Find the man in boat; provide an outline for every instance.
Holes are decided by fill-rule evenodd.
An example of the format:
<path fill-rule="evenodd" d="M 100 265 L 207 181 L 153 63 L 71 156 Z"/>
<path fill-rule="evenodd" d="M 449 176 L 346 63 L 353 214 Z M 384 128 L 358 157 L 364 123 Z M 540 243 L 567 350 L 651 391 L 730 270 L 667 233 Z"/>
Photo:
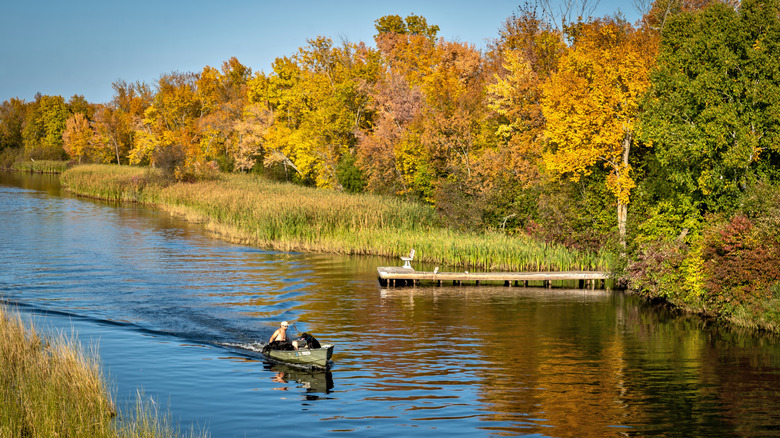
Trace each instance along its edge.
<path fill-rule="evenodd" d="M 291 344 L 294 350 L 298 350 L 298 341 L 289 341 L 286 334 L 286 331 L 290 324 L 286 321 L 283 321 L 280 326 L 280 328 L 275 331 L 269 340 L 269 344 L 278 341 L 278 344 L 282 344 L 286 343 Z"/>

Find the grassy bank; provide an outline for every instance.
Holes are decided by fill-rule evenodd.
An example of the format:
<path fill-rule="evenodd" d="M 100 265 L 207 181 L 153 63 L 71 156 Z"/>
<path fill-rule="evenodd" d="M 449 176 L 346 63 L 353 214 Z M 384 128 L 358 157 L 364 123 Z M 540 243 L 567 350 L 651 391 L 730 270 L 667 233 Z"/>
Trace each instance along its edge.
<path fill-rule="evenodd" d="M 178 434 L 171 428 L 168 417 L 159 420 L 153 408 L 143 404 L 140 394 L 132 413 L 126 416 L 117 413 L 94 354 L 86 355 L 74 339 L 61 336 L 50 338 L 40 335 L 32 325 L 25 325 L 18 314 L 11 314 L 0 305 L 0 437 L 6 438 L 19 437 L 168 437 Z"/>
<path fill-rule="evenodd" d="M 366 254 L 395 257 L 408 253 L 410 248 L 416 248 L 415 259 L 436 264 L 487 270 L 612 270 L 617 258 L 608 252 L 590 253 L 571 250 L 559 245 L 551 245 L 523 236 L 509 236 L 499 233 L 456 232 L 441 226 L 432 207 L 403 201 L 396 198 L 370 195 L 355 195 L 272 182 L 250 175 L 223 175 L 218 180 L 189 183 L 164 184 L 155 170 L 135 167 L 90 165 L 71 168 L 62 175 L 62 182 L 71 191 L 79 195 L 109 200 L 138 202 L 157 206 L 187 220 L 204 223 L 207 229 L 229 241 L 275 249 L 354 254 Z"/>

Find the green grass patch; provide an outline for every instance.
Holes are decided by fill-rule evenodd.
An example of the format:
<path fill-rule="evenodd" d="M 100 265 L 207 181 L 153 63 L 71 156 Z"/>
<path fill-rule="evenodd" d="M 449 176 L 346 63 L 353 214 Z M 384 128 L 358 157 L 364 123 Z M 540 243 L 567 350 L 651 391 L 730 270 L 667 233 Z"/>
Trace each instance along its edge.
<path fill-rule="evenodd" d="M 502 233 L 458 232 L 442 226 L 433 208 L 392 197 L 363 194 L 357 195 L 270 181 L 253 175 L 222 175 L 219 179 L 192 183 L 166 183 L 154 169 L 111 165 L 85 165 L 71 168 L 60 177 L 67 190 L 79 195 L 115 201 L 132 201 L 157 206 L 189 221 L 204 223 L 207 229 L 226 240 L 251 245 L 289 251 L 303 251 L 374 255 L 392 257 L 408 254 L 410 248 L 416 248 L 415 260 L 448 266 L 487 270 L 505 270 L 509 271 L 612 270 L 618 260 L 615 255 L 606 251 L 595 253 L 572 250 L 560 245 L 547 244 L 526 236 L 510 236 Z"/>

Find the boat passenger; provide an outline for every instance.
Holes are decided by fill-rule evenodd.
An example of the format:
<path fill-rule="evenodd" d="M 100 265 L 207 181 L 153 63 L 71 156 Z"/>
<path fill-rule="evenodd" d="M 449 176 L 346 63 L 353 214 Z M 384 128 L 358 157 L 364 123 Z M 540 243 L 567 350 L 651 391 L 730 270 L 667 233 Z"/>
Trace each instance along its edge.
<path fill-rule="evenodd" d="M 279 343 L 290 343 L 287 337 L 286 332 L 287 328 L 289 327 L 289 323 L 287 321 L 283 321 L 280 326 L 280 328 L 275 331 L 268 342 L 271 343 L 275 341 L 279 341 Z M 292 341 L 291 344 L 294 350 L 298 350 L 298 341 Z"/>

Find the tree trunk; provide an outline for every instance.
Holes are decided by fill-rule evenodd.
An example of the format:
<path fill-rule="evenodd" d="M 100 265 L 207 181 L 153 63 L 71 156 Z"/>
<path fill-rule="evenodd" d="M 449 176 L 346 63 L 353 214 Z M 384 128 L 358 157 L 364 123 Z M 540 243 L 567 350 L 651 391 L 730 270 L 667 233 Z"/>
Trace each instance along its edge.
<path fill-rule="evenodd" d="M 626 231 L 627 213 L 628 205 L 619 200 L 618 201 L 617 211 L 618 219 L 619 239 L 622 249 L 625 250 L 626 246 Z"/>
<path fill-rule="evenodd" d="M 625 253 L 627 228 L 627 216 L 628 204 L 623 202 L 619 196 L 618 201 L 617 212 L 619 236 L 619 241 L 624 253 Z M 623 169 L 628 170 L 629 155 L 632 138 L 632 134 L 628 133 L 624 136 L 622 144 L 622 159 Z"/>

